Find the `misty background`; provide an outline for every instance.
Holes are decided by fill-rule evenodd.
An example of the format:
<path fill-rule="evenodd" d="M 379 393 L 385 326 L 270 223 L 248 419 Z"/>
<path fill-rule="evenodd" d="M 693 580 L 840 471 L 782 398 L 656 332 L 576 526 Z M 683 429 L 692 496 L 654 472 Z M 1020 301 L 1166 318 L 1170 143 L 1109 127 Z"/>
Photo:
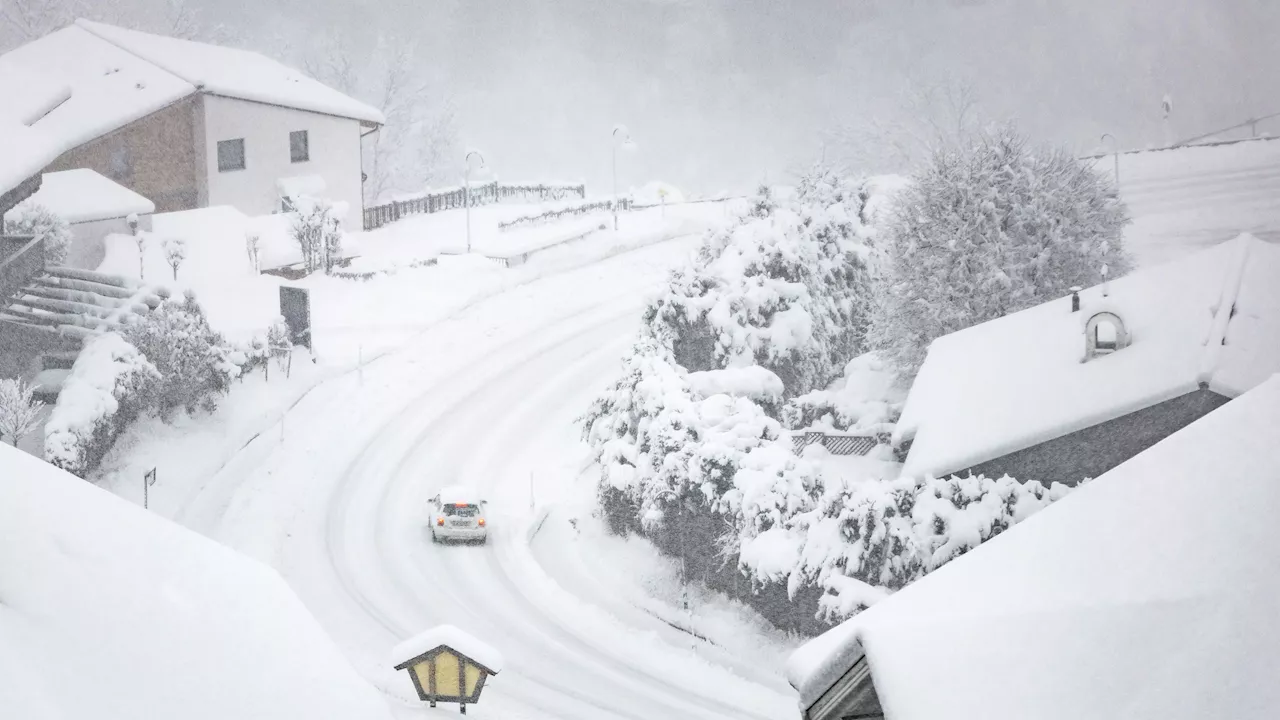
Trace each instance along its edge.
<path fill-rule="evenodd" d="M 638 149 L 618 154 L 619 184 L 624 188 L 662 179 L 694 195 L 746 192 L 761 182 L 786 182 L 800 168 L 822 159 L 868 174 L 902 171 L 918 156 L 920 138 L 966 125 L 1013 120 L 1035 140 L 1066 144 L 1080 154 L 1101 150 L 1100 135 L 1111 132 L 1125 149 L 1159 146 L 1280 110 L 1280 78 L 1273 70 L 1280 25 L 1280 3 L 1270 0 L 720 0 L 272 0 L 0 0 L 0 50 L 7 50 L 78 15 L 142 29 L 234 45 L 269 54 L 384 109 L 390 118 L 378 160 L 398 165 L 381 191 L 410 191 L 460 182 L 464 149 L 479 148 L 495 176 L 508 180 L 584 180 L 595 194 L 610 192 L 611 131 L 616 123 L 626 124 Z M 1161 103 L 1167 93 L 1174 103 L 1166 127 Z M 1259 129 L 1280 131 L 1274 122 Z"/>

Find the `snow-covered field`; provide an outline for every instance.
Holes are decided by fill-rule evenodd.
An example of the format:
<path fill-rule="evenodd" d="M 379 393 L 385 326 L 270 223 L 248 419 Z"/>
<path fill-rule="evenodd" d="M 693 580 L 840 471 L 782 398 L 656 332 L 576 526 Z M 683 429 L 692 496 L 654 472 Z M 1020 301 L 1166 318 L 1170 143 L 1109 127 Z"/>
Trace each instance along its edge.
<path fill-rule="evenodd" d="M 1129 207 L 1133 222 L 1125 231 L 1125 242 L 1141 267 L 1169 261 L 1246 232 L 1272 242 L 1280 241 L 1280 140 L 1256 140 L 1224 145 L 1131 153 L 1119 155 L 1120 194 Z M 1114 157 L 1109 156 L 1096 160 L 1098 170 L 1114 174 Z"/>

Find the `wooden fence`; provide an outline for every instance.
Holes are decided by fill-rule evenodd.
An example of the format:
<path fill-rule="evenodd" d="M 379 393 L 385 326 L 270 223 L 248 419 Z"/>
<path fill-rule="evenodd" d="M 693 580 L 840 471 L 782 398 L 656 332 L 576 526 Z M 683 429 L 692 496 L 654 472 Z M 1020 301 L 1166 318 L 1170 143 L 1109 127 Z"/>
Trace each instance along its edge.
<path fill-rule="evenodd" d="M 365 209 L 363 213 L 363 229 L 372 230 L 410 215 L 431 213 L 466 207 L 467 188 L 455 187 L 426 193 L 420 196 L 399 200 Z M 585 199 L 585 185 L 500 183 L 495 182 L 472 186 L 470 205 L 475 206 L 518 200 L 528 202 L 558 201 L 572 198 Z"/>

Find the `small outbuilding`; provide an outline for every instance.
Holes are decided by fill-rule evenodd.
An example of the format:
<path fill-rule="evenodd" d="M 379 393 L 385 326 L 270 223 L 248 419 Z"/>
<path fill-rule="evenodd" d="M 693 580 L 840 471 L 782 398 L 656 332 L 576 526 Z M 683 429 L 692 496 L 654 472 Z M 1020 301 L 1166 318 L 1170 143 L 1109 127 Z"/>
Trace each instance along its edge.
<path fill-rule="evenodd" d="M 499 651 L 452 625 L 440 625 L 403 642 L 394 648 L 392 654 L 395 669 L 408 671 L 420 699 L 435 707 L 437 702 L 458 703 L 460 712 L 466 714 L 466 704 L 476 704 L 487 677 L 498 674 L 503 664 L 503 657 Z"/>
<path fill-rule="evenodd" d="M 147 198 L 91 169 L 83 168 L 43 174 L 42 187 L 28 200 L 46 208 L 68 222 L 74 235 L 65 265 L 83 269 L 94 269 L 101 263 L 105 252 L 103 240 L 108 234 L 132 234 L 128 219 L 130 215 L 137 216 L 139 230 L 150 230 L 155 204 Z"/>

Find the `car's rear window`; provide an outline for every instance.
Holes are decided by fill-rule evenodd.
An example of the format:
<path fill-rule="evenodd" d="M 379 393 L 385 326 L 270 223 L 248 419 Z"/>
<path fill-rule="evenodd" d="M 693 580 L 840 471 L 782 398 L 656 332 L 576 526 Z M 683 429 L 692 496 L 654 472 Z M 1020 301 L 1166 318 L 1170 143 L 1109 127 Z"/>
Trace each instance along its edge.
<path fill-rule="evenodd" d="M 472 517 L 479 514 L 479 508 L 474 505 L 467 505 L 459 506 L 455 504 L 448 504 L 443 507 L 444 515 L 464 517 Z"/>

